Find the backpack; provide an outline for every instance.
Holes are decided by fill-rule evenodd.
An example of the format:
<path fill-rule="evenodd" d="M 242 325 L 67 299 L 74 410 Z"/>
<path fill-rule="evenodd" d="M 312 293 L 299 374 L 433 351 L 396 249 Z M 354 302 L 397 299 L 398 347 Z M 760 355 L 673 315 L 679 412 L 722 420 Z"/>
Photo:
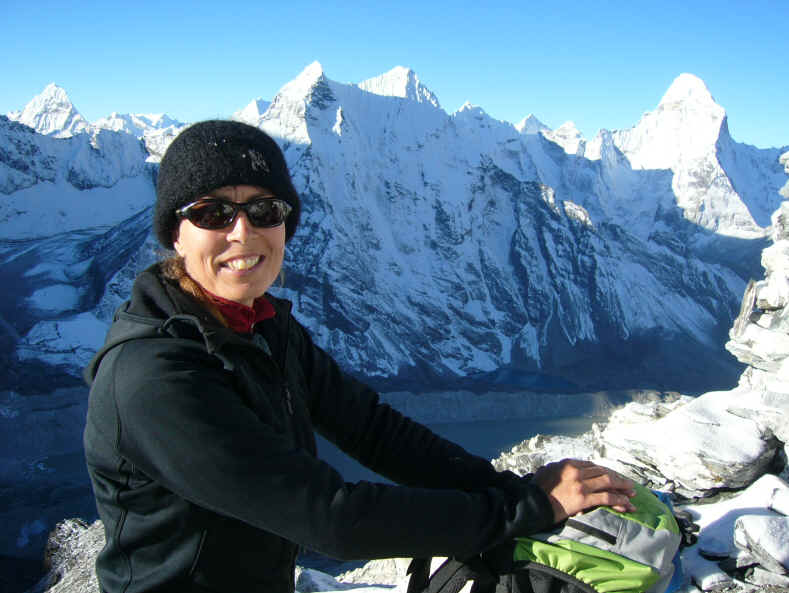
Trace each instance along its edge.
<path fill-rule="evenodd" d="M 677 521 L 668 501 L 664 502 L 649 489 L 636 484 L 636 495 L 632 500 L 637 510 L 631 513 L 620 513 L 608 507 L 600 507 L 565 520 L 550 531 L 516 539 L 480 556 L 464 560 L 450 558 L 429 577 L 430 559 L 416 559 L 411 563 L 408 593 L 456 593 L 469 581 L 473 581 L 471 593 L 665 593 L 678 587 L 681 583 L 678 552 L 680 546 L 687 538 Z"/>

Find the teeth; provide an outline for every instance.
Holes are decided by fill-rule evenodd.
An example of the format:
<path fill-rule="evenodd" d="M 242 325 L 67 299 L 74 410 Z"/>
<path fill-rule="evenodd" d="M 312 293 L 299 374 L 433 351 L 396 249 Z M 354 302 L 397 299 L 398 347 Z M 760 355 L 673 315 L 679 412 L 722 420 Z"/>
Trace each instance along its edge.
<path fill-rule="evenodd" d="M 230 268 L 237 271 L 244 270 L 248 269 L 256 265 L 260 260 L 260 256 L 253 256 L 255 257 L 242 258 L 234 259 L 226 262 L 226 265 Z"/>

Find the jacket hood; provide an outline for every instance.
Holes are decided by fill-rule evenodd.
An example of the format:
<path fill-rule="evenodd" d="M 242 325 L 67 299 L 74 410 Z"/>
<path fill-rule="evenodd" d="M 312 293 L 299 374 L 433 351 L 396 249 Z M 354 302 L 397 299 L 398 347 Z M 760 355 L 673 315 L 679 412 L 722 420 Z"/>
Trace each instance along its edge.
<path fill-rule="evenodd" d="M 195 299 L 181 290 L 176 283 L 162 276 L 160 264 L 154 264 L 139 275 L 133 285 L 131 298 L 117 309 L 103 346 L 93 357 L 83 372 L 83 379 L 91 386 L 102 359 L 111 349 L 130 340 L 174 338 L 203 341 L 209 354 L 214 354 L 222 360 L 226 368 L 232 368 L 232 363 L 222 355 L 223 348 L 229 343 L 246 342 L 230 329 L 222 325 Z M 290 303 L 267 294 L 266 298 L 272 303 L 279 318 L 286 319 L 290 311 Z"/>

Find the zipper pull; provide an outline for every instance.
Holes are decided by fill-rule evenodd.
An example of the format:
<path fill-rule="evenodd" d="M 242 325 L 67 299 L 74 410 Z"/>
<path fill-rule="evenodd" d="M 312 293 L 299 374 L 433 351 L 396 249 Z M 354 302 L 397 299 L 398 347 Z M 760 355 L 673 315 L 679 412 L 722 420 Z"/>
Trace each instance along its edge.
<path fill-rule="evenodd" d="M 287 409 L 291 417 L 294 413 L 294 411 L 291 394 L 287 385 L 284 385 L 284 392 Z"/>

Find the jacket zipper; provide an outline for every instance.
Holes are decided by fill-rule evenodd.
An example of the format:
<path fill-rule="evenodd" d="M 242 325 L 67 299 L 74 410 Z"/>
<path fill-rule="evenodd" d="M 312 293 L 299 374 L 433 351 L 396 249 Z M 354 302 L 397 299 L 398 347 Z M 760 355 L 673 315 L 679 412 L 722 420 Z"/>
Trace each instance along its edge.
<path fill-rule="evenodd" d="M 284 377 L 287 377 L 286 369 L 288 356 L 288 351 L 290 343 L 290 328 L 291 320 L 288 314 L 284 343 L 282 364 L 283 366 L 281 370 Z M 283 386 L 288 413 L 292 416 L 294 415 L 294 411 L 292 397 L 289 387 L 286 380 Z"/>
<path fill-rule="evenodd" d="M 263 336 L 257 333 L 253 333 L 253 342 L 259 347 L 264 350 L 265 353 L 279 370 L 280 374 L 284 377 L 285 373 L 283 366 L 278 363 L 275 359 L 268 343 Z M 287 382 L 284 382 L 282 387 L 283 391 L 283 396 L 287 410 L 290 416 L 294 416 L 294 410 L 291 393 L 288 386 Z M 285 360 L 287 356 L 287 344 L 288 340 L 286 338 L 285 343 Z"/>
<path fill-rule="evenodd" d="M 283 388 L 284 392 L 284 396 L 287 409 L 289 414 L 292 416 L 294 415 L 294 411 L 291 393 L 287 384 L 284 384 Z"/>

